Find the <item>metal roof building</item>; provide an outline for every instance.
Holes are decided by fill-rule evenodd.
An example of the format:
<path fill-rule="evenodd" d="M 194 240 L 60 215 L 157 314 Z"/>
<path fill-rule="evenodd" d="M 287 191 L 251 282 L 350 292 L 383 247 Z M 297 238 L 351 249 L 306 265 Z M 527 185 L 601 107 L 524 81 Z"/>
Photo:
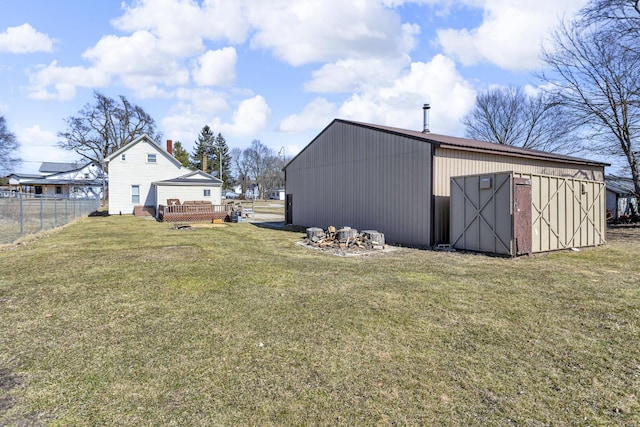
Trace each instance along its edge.
<path fill-rule="evenodd" d="M 450 192 L 450 177 L 510 171 L 597 181 L 603 181 L 605 163 L 480 141 L 339 119 L 335 119 L 295 157 L 285 166 L 286 196 L 286 220 L 289 224 L 324 227 L 331 225 L 377 230 L 384 233 L 388 242 L 416 246 L 431 246 L 442 243 L 449 244 Z"/>

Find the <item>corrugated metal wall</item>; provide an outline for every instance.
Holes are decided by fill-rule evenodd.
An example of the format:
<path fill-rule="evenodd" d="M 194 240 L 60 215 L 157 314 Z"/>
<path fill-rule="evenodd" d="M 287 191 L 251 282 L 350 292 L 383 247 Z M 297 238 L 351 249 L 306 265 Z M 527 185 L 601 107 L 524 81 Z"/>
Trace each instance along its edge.
<path fill-rule="evenodd" d="M 606 192 L 604 182 L 537 174 L 508 172 L 502 173 L 455 177 L 451 177 L 451 243 L 455 248 L 506 255 L 515 255 L 513 217 L 513 199 L 514 177 L 527 179 L 531 184 L 531 251 L 535 253 L 578 247 L 596 246 L 606 243 Z M 483 179 L 491 182 L 490 187 L 482 188 L 480 183 Z"/>
<path fill-rule="evenodd" d="M 606 190 L 604 182 L 542 175 L 517 173 L 513 175 L 530 179 L 532 183 L 532 248 L 533 252 L 543 252 L 574 247 L 583 247 L 600 245 L 606 243 Z"/>
<path fill-rule="evenodd" d="M 450 230 L 452 248 L 504 255 L 513 255 L 513 223 L 512 219 L 513 193 L 513 179 L 510 173 L 451 177 L 450 209 L 451 219 Z M 481 179 L 489 181 L 485 189 L 480 184 Z"/>
<path fill-rule="evenodd" d="M 400 136 L 336 122 L 322 133 L 293 160 L 286 167 L 286 193 L 292 195 L 292 224 L 325 228 L 331 225 L 338 227 L 350 226 L 360 230 L 373 229 L 384 233 L 388 242 L 410 245 L 431 245 L 431 145 Z"/>
<path fill-rule="evenodd" d="M 581 165 L 572 165 L 568 163 L 553 162 L 536 159 L 514 157 L 498 154 L 491 154 L 462 150 L 443 148 L 436 148 L 433 163 L 434 171 L 434 228 L 433 233 L 434 243 L 450 243 L 449 228 L 450 214 L 449 210 L 450 178 L 456 176 L 471 175 L 510 171 L 553 176 L 570 177 L 576 179 L 604 181 L 604 167 Z"/>

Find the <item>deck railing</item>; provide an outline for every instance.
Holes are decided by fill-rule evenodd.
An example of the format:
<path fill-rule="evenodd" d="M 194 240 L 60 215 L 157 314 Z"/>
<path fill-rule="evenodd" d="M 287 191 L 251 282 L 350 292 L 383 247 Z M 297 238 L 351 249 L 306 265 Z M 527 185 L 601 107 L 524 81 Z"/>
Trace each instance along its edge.
<path fill-rule="evenodd" d="M 159 205 L 159 219 L 162 221 L 172 222 L 183 221 L 187 222 L 208 221 L 212 221 L 216 219 L 223 220 L 233 212 L 233 205 L 217 205 L 201 203 L 202 204 L 185 204 L 177 205 Z"/>

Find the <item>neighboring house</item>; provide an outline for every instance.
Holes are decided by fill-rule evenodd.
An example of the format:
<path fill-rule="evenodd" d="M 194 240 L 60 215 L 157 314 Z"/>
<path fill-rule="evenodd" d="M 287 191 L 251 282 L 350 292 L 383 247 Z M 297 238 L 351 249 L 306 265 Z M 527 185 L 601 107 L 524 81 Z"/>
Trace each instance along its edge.
<path fill-rule="evenodd" d="M 431 246 L 450 243 L 450 182 L 452 177 L 512 171 L 522 174 L 535 174 L 604 182 L 605 163 L 486 142 L 416 131 L 336 119 L 323 130 L 294 158 L 285 166 L 286 193 L 285 214 L 287 223 L 303 226 L 348 226 L 362 230 L 377 230 L 384 233 L 387 242 L 417 246 Z M 600 224 L 605 222 L 605 198 L 601 196 L 602 206 L 595 206 L 602 217 L 595 220 Z M 543 224 L 540 234 L 551 237 L 555 231 Z M 570 212 L 579 217 L 581 212 Z"/>
<path fill-rule="evenodd" d="M 605 177 L 607 195 L 606 202 L 609 220 L 617 220 L 623 217 L 630 217 L 639 214 L 638 209 L 638 201 L 635 195 L 635 190 L 633 182 L 630 178 L 611 176 Z"/>
<path fill-rule="evenodd" d="M 39 169 L 39 174 L 13 174 L 9 176 L 10 191 L 19 191 L 37 196 L 51 197 L 90 198 L 100 198 L 105 187 L 107 178 L 99 164 L 94 162 L 78 163 L 67 163 L 43 162 Z"/>
<path fill-rule="evenodd" d="M 201 171 L 193 171 L 182 166 L 180 162 L 172 155 L 171 143 L 167 140 L 167 151 L 147 135 L 143 135 L 132 141 L 110 155 L 105 159 L 108 164 L 109 176 L 109 214 L 131 214 L 135 211 L 152 211 L 155 217 L 160 205 L 168 204 L 170 199 L 177 199 L 181 201 L 205 201 L 217 205 L 221 205 L 222 181 Z"/>
<path fill-rule="evenodd" d="M 285 200 L 285 188 L 281 188 L 279 189 L 272 190 L 268 192 L 267 198 L 273 200 Z"/>

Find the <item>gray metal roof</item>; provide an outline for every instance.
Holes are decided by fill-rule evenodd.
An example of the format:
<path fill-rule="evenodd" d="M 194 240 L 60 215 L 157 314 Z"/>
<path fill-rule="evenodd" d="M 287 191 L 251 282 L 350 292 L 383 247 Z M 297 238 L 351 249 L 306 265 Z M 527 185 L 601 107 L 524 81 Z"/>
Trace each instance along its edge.
<path fill-rule="evenodd" d="M 39 168 L 39 172 L 44 173 L 56 173 L 67 172 L 76 170 L 80 169 L 85 166 L 82 166 L 77 163 L 72 163 L 50 162 L 43 162 Z"/>
<path fill-rule="evenodd" d="M 607 190 L 611 191 L 619 195 L 626 196 L 635 194 L 635 190 L 633 182 L 630 178 L 623 177 L 609 176 L 605 176 L 605 181 Z"/>
<path fill-rule="evenodd" d="M 222 185 L 222 181 L 216 177 L 201 171 L 194 171 L 185 175 L 171 179 L 154 182 L 155 185 L 176 185 L 187 186 L 192 185 L 196 186 L 201 185 L 209 185 L 218 186 Z M 195 178 L 196 175 L 199 178 Z"/>
<path fill-rule="evenodd" d="M 428 142 L 444 148 L 488 152 L 520 157 L 526 157 L 545 160 L 584 164 L 600 166 L 610 166 L 610 164 L 581 158 L 536 150 L 522 148 L 489 142 L 449 136 L 437 134 L 378 125 L 345 120 L 341 119 L 335 119 L 334 122 L 341 122 L 365 128 L 367 128 L 411 138 L 422 141 Z"/>

